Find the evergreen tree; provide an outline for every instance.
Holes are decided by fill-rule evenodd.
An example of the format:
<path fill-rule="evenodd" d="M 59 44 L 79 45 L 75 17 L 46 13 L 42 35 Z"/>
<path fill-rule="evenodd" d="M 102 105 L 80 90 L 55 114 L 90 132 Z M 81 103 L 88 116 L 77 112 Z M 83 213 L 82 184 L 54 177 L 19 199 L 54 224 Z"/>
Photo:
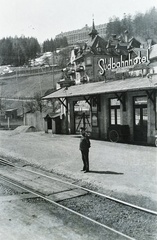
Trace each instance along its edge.
<path fill-rule="evenodd" d="M 109 19 L 109 24 L 108 22 L 106 31 L 107 35 L 106 37 L 107 39 L 113 34 L 119 35 L 122 31 L 121 28 L 121 22 L 119 18 L 118 17 L 114 17 Z"/>
<path fill-rule="evenodd" d="M 28 60 L 36 57 L 39 52 L 40 54 L 40 46 L 36 38 L 27 38 L 23 36 L 23 37 L 18 38 L 18 37 L 11 38 L 13 37 L 5 38 L 1 39 L 0 42 L 0 60 L 1 65 L 9 65 L 20 66 L 28 62 Z"/>
<path fill-rule="evenodd" d="M 157 9 L 154 7 L 148 11 L 144 14 L 140 13 L 138 13 L 134 16 L 124 14 L 123 18 L 121 20 L 115 16 L 109 19 L 109 21 L 107 24 L 106 35 L 107 33 L 107 39 L 113 34 L 119 35 L 124 37 L 124 33 L 127 29 L 128 33 L 129 38 L 130 37 L 134 36 L 135 37 L 139 37 L 144 40 L 146 40 L 150 38 L 155 40 L 156 42 L 157 40 Z"/>
<path fill-rule="evenodd" d="M 47 38 L 47 40 L 43 42 L 43 52 L 50 52 L 48 51 L 52 52 L 56 50 L 58 48 L 63 48 L 67 46 L 68 46 L 67 38 L 65 37 L 61 38 L 55 38 L 53 41 L 52 37 L 49 41 Z"/>
<path fill-rule="evenodd" d="M 43 42 L 43 52 L 50 52 L 48 51 L 52 52 L 56 50 L 54 42 L 52 38 L 49 40 L 47 38 L 47 40 Z"/>

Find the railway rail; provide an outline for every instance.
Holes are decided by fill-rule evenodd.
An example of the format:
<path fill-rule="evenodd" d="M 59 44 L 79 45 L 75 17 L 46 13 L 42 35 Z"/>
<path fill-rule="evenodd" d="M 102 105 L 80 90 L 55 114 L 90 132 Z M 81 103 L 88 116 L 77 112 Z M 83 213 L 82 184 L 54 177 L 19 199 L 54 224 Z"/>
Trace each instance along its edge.
<path fill-rule="evenodd" d="M 85 192 L 79 195 L 78 193 L 78 196 L 82 196 L 86 194 L 90 195 L 94 194 L 94 195 L 110 201 L 118 204 L 122 205 L 131 209 L 135 209 L 146 214 L 150 214 L 154 216 L 157 216 L 157 212 L 152 210 L 141 207 L 109 196 L 89 189 L 78 185 L 72 182 L 72 183 L 61 179 L 56 177 L 50 176 L 44 173 L 42 173 L 38 171 L 30 169 L 24 169 L 24 167 L 21 167 L 17 166 L 11 162 L 6 159 L 2 158 L 0 158 L 0 164 L 6 166 L 16 169 L 16 171 L 21 173 L 21 171 L 27 172 L 28 173 L 33 175 L 31 176 L 36 176 L 44 178 L 48 180 L 69 186 L 67 191 L 79 189 Z M 52 200 L 49 193 L 45 194 L 41 189 L 36 191 L 32 188 L 28 186 L 24 183 L 19 182 L 15 179 L 11 178 L 14 177 L 9 175 L 9 177 L 4 175 L 0 171 L 0 179 L 7 182 L 28 192 L 31 193 L 37 197 L 41 198 L 46 201 L 51 203 L 83 218 L 96 224 L 112 232 L 121 236 L 125 239 L 137 239 L 122 232 L 121 231 L 111 227 L 88 216 L 88 214 L 83 214 L 78 211 L 71 208 L 66 206 L 66 204 L 64 204 L 64 200 L 66 200 L 66 197 L 62 199 L 56 200 Z M 66 191 L 67 190 L 63 190 L 63 196 Z M 71 198 L 76 197 L 77 197 L 77 195 L 76 196 L 72 195 Z"/>

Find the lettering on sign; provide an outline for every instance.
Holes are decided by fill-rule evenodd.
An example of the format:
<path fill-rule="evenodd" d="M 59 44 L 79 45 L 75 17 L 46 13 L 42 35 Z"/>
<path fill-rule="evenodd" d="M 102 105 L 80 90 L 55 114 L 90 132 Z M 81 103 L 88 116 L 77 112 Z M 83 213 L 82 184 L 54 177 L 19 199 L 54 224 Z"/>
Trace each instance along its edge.
<path fill-rule="evenodd" d="M 112 70 L 120 68 L 125 67 L 131 66 L 139 64 L 149 63 L 149 50 L 147 50 L 147 52 L 146 56 L 141 56 L 141 52 L 139 52 L 138 56 L 133 59 L 132 60 L 129 52 L 128 59 L 129 60 L 123 60 L 123 56 L 121 54 L 120 61 L 118 62 L 114 62 L 114 61 L 113 57 L 108 60 L 110 61 L 107 61 L 106 57 L 104 60 L 103 58 L 99 59 L 98 64 L 98 65 L 100 69 L 99 74 L 103 76 L 105 74 L 106 70 Z"/>

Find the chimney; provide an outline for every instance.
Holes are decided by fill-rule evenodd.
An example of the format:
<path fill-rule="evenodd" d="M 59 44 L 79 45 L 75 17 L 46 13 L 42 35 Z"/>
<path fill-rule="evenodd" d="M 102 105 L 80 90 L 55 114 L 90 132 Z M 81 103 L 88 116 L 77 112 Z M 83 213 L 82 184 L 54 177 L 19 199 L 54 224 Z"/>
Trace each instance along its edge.
<path fill-rule="evenodd" d="M 147 41 L 148 49 L 150 49 L 152 44 L 152 39 L 148 39 Z"/>
<path fill-rule="evenodd" d="M 144 49 L 144 44 L 142 44 L 141 43 L 140 48 Z"/>

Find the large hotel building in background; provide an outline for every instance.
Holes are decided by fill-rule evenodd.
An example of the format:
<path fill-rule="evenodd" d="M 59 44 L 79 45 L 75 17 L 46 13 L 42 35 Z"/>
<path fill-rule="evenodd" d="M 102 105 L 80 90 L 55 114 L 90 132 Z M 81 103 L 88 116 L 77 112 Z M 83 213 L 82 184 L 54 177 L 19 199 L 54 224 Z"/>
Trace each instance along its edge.
<path fill-rule="evenodd" d="M 74 44 L 80 42 L 85 42 L 89 39 L 89 35 L 88 35 L 92 28 L 93 27 L 90 27 L 86 24 L 82 29 L 74 30 L 66 32 L 61 32 L 60 34 L 56 35 L 56 38 L 60 38 L 65 37 L 67 38 L 68 44 Z M 106 24 L 101 24 L 96 26 L 95 27 L 96 29 L 99 33 L 99 37 L 100 35 L 103 39 L 106 35 Z"/>

